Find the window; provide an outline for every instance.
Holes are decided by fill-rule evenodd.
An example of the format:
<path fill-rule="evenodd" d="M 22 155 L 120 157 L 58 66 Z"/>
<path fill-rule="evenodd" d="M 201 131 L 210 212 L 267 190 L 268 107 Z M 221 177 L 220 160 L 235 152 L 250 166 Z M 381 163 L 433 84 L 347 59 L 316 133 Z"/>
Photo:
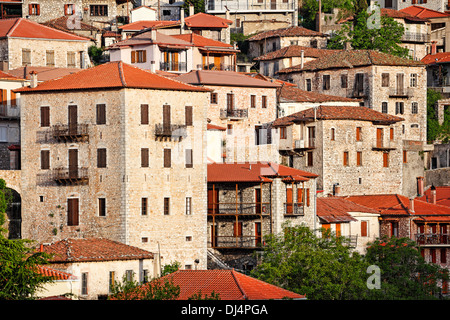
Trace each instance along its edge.
<path fill-rule="evenodd" d="M 430 252 L 431 262 L 434 263 L 436 263 L 436 249 L 432 248 L 431 247 Z"/>
<path fill-rule="evenodd" d="M 111 291 L 115 285 L 115 273 L 114 271 L 110 271 L 109 274 L 109 287 L 110 293 Z"/>
<path fill-rule="evenodd" d="M 272 142 L 272 132 L 271 128 L 272 127 L 259 125 L 260 126 L 255 126 L 255 145 L 260 145 L 271 144 Z"/>
<path fill-rule="evenodd" d="M 368 225 L 367 221 L 361 221 L 361 236 L 363 237 L 367 237 L 368 233 Z"/>
<path fill-rule="evenodd" d="M 164 215 L 169 215 L 170 213 L 170 198 L 166 197 L 164 199 Z"/>
<path fill-rule="evenodd" d="M 170 16 L 171 14 L 171 10 L 163 10 L 163 16 Z"/>
<path fill-rule="evenodd" d="M 31 50 L 29 49 L 22 49 L 22 66 L 25 66 L 31 64 Z"/>
<path fill-rule="evenodd" d="M 164 156 L 163 162 L 164 168 L 170 168 L 171 166 L 171 149 L 164 149 L 163 157 Z"/>
<path fill-rule="evenodd" d="M 185 125 L 188 126 L 192 126 L 193 124 L 193 111 L 192 106 L 185 106 Z"/>
<path fill-rule="evenodd" d="M 46 170 L 50 168 L 50 163 L 49 165 L 50 159 L 50 151 L 48 150 L 41 150 L 41 168 L 42 170 Z"/>
<path fill-rule="evenodd" d="M 417 87 L 417 74 L 414 73 L 410 75 L 410 87 Z"/>
<path fill-rule="evenodd" d="M 381 110 L 382 108 L 381 112 L 384 113 L 388 113 L 388 103 L 386 102 L 382 102 L 382 106 Z"/>
<path fill-rule="evenodd" d="M 355 76 L 355 94 L 360 95 L 364 93 L 364 74 L 362 73 L 357 73 Z"/>
<path fill-rule="evenodd" d="M 146 214 L 147 216 L 148 210 L 148 198 L 144 197 L 142 198 L 141 199 L 141 215 L 145 216 Z"/>
<path fill-rule="evenodd" d="M 404 112 L 404 102 L 396 102 L 395 107 L 395 113 L 398 114 L 403 114 Z"/>
<path fill-rule="evenodd" d="M 149 149 L 147 148 L 141 148 L 141 167 L 149 167 Z"/>
<path fill-rule="evenodd" d="M 233 227 L 233 233 L 234 237 L 242 237 L 243 233 L 242 226 L 243 228 L 243 223 L 241 222 L 234 222 Z"/>
<path fill-rule="evenodd" d="M 345 166 L 349 166 L 349 153 L 348 151 L 344 151 L 343 156 L 343 165 Z"/>
<path fill-rule="evenodd" d="M 211 92 L 210 96 L 211 104 L 217 104 L 218 102 L 218 94 L 214 92 Z"/>
<path fill-rule="evenodd" d="M 440 263 L 442 264 L 447 263 L 447 255 L 446 248 L 441 248 L 440 251 Z"/>
<path fill-rule="evenodd" d="M 407 163 L 407 151 L 405 150 L 403 150 L 403 163 Z"/>
<path fill-rule="evenodd" d="M 331 128 L 330 140 L 333 141 L 335 141 L 335 128 Z"/>
<path fill-rule="evenodd" d="M 393 221 L 392 223 L 391 221 L 391 237 L 398 237 L 399 233 L 399 226 L 397 221 Z"/>
<path fill-rule="evenodd" d="M 106 5 L 90 5 L 90 16 L 108 16 L 108 6 Z"/>
<path fill-rule="evenodd" d="M 49 127 L 50 125 L 50 115 L 49 113 L 50 111 L 48 106 L 46 106 L 40 108 L 40 117 L 41 127 Z"/>
<path fill-rule="evenodd" d="M 98 148 L 97 151 L 97 168 L 106 168 L 107 166 L 107 155 L 106 148 Z"/>
<path fill-rule="evenodd" d="M 46 65 L 49 66 L 54 66 L 55 64 L 55 59 L 54 50 L 47 50 L 46 53 Z"/>
<path fill-rule="evenodd" d="M 71 15 L 75 14 L 75 5 L 73 4 L 65 4 L 64 7 L 64 13 L 67 17 L 67 15 Z"/>
<path fill-rule="evenodd" d="M 313 152 L 311 151 L 309 152 L 307 152 L 307 166 L 313 166 Z"/>
<path fill-rule="evenodd" d="M 348 86 L 348 76 L 346 74 L 342 74 L 344 75 L 341 75 L 341 88 L 347 88 Z"/>
<path fill-rule="evenodd" d="M 323 90 L 329 90 L 330 88 L 330 75 L 323 75 Z"/>
<path fill-rule="evenodd" d="M 8 140 L 8 127 L 4 126 L 0 126 L 0 142 L 7 142 Z"/>
<path fill-rule="evenodd" d="M 382 87 L 389 87 L 389 73 L 382 73 Z"/>
<path fill-rule="evenodd" d="M 96 121 L 97 125 L 102 125 L 106 124 L 106 105 L 104 104 L 97 104 L 96 107 Z"/>
<path fill-rule="evenodd" d="M 261 97 L 262 99 L 262 108 L 267 108 L 267 96 L 263 96 Z"/>
<path fill-rule="evenodd" d="M 389 167 L 389 153 L 385 152 L 383 154 L 383 167 Z"/>
<path fill-rule="evenodd" d="M 141 104 L 140 109 L 141 107 L 141 124 L 143 125 L 145 125 L 149 124 L 149 108 L 148 104 Z"/>
<path fill-rule="evenodd" d="M 390 130 L 390 140 L 393 141 L 394 139 L 394 128 L 390 128 L 389 132 Z"/>
<path fill-rule="evenodd" d="M 192 241 L 192 236 L 186 236 L 185 238 L 186 242 L 188 242 Z"/>
<path fill-rule="evenodd" d="M 104 198 L 98 198 L 98 212 L 99 216 L 106 216 L 106 199 Z"/>
<path fill-rule="evenodd" d="M 228 93 L 227 96 L 227 110 L 233 110 L 234 108 L 234 94 L 230 93 Z"/>
<path fill-rule="evenodd" d="M 83 295 L 87 295 L 88 293 L 88 273 L 82 273 L 81 276 L 81 294 Z"/>
<path fill-rule="evenodd" d="M 135 50 L 131 51 L 131 63 L 145 63 L 146 61 L 146 50 Z"/>
<path fill-rule="evenodd" d="M 280 139 L 287 139 L 287 128 L 285 127 L 280 127 Z"/>
<path fill-rule="evenodd" d="M 363 152 L 359 151 L 357 153 L 357 166 L 362 166 L 362 153 Z"/>
<path fill-rule="evenodd" d="M 68 216 L 67 225 L 70 226 L 78 226 L 79 222 L 79 199 L 77 198 L 71 198 L 67 200 L 67 212 Z"/>
<path fill-rule="evenodd" d="M 255 108 L 256 106 L 256 97 L 255 95 L 251 95 L 250 97 L 251 99 L 251 108 Z"/>
<path fill-rule="evenodd" d="M 186 197 L 186 215 L 191 215 L 192 213 L 192 197 Z"/>
<path fill-rule="evenodd" d="M 306 79 L 306 91 L 312 91 L 312 84 L 311 79 Z"/>
<path fill-rule="evenodd" d="M 411 106 L 411 113 L 413 114 L 417 114 L 418 112 L 418 104 L 417 102 L 413 102 Z"/>
<path fill-rule="evenodd" d="M 361 141 L 362 139 L 362 128 L 360 127 L 356 127 L 356 141 Z"/>
<path fill-rule="evenodd" d="M 191 149 L 186 149 L 185 152 L 185 164 L 186 168 L 193 168 L 193 150 Z"/>
<path fill-rule="evenodd" d="M 67 52 L 67 67 L 75 67 L 76 65 L 76 57 L 75 52 Z"/>
<path fill-rule="evenodd" d="M 129 282 L 133 280 L 134 276 L 134 274 L 133 270 L 127 270 L 125 271 L 125 275 L 126 281 L 128 281 Z"/>
<path fill-rule="evenodd" d="M 29 15 L 40 15 L 40 5 L 36 3 L 31 3 L 33 4 L 29 4 Z"/>

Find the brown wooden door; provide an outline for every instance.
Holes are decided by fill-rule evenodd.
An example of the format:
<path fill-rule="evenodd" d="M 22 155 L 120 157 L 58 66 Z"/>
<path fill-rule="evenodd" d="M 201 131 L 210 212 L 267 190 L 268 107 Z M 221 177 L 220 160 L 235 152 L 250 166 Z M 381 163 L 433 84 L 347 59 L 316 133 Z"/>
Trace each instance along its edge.
<path fill-rule="evenodd" d="M 255 222 L 255 246 L 259 246 L 261 245 L 262 235 L 261 222 Z"/>
<path fill-rule="evenodd" d="M 308 127 L 308 146 L 310 147 L 314 147 L 315 145 L 315 127 Z"/>
<path fill-rule="evenodd" d="M 218 190 L 214 190 L 210 189 L 208 191 L 208 214 L 218 214 L 219 212 L 218 198 L 219 194 Z"/>
<path fill-rule="evenodd" d="M 376 139 L 376 145 L 379 149 L 380 148 L 383 146 L 383 129 L 381 128 L 377 128 Z"/>
<path fill-rule="evenodd" d="M 75 198 L 73 199 L 68 199 L 67 205 L 68 211 L 68 217 L 67 224 L 70 226 L 77 226 L 79 223 L 79 199 Z"/>
<path fill-rule="evenodd" d="M 256 214 L 261 214 L 262 210 L 261 209 L 261 189 L 255 189 L 255 199 L 256 211 L 255 209 Z"/>
<path fill-rule="evenodd" d="M 292 188 L 287 188 L 286 191 L 286 214 L 292 214 L 293 212 L 293 195 Z"/>
<path fill-rule="evenodd" d="M 166 132 L 170 131 L 171 121 L 171 114 L 170 105 L 164 105 L 163 108 L 163 128 L 164 132 Z"/>
<path fill-rule="evenodd" d="M 77 114 L 77 106 L 75 105 L 69 105 L 68 110 L 68 120 L 69 130 L 69 134 L 76 134 L 77 130 L 78 121 Z"/>
<path fill-rule="evenodd" d="M 68 152 L 69 160 L 69 178 L 77 178 L 78 176 L 78 150 L 76 149 L 69 149 L 69 154 Z"/>
<path fill-rule="evenodd" d="M 397 76 L 397 94 L 403 94 L 404 86 L 404 74 L 402 73 L 398 73 Z"/>

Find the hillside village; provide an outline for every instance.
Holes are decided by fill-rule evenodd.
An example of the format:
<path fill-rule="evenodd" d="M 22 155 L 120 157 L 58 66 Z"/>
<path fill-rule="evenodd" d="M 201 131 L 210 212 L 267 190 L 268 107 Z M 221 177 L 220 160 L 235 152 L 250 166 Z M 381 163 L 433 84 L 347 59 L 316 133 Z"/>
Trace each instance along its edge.
<path fill-rule="evenodd" d="M 8 239 L 32 239 L 39 251 L 54 254 L 49 265 L 40 266 L 42 273 L 55 278 L 40 295 L 49 300 L 68 293 L 81 300 L 106 299 L 113 284 L 124 276 L 141 282 L 161 275 L 162 267 L 177 262 L 181 268 L 172 276 L 181 286 L 186 283 L 209 286 L 230 299 L 305 299 L 309 298 L 253 279 L 247 274 L 258 265 L 258 255 L 268 234 L 282 234 L 284 226 L 307 226 L 319 234 L 328 230 L 345 238 L 351 249 L 364 254 L 367 244 L 385 236 L 412 239 L 425 260 L 450 270 L 450 144 L 447 138 L 428 139 L 430 109 L 427 89 L 441 94 L 431 109 L 441 127 L 450 124 L 450 94 L 448 76 L 450 56 L 450 9 L 446 1 L 383 0 L 379 2 L 382 15 L 392 18 L 406 29 L 400 46 L 408 49 L 409 58 L 373 50 L 353 49 L 332 49 L 327 46 L 333 33 L 353 17 L 342 18 L 337 11 L 319 13 L 315 29 L 305 28 L 299 19 L 302 0 L 251 0 L 244 5 L 239 1 L 206 1 L 204 12 L 194 12 L 194 6 L 172 1 L 131 0 L 78 1 L 46 0 L 14 0 L 0 2 L 0 99 L 0 176 L 14 195 L 6 211 Z M 223 293 L 216 279 L 235 289 Z M 245 46 L 234 40 L 237 34 L 245 36 Z M 441 283 L 442 294 L 448 295 L 447 283 Z M 190 293 L 182 287 L 182 297 L 188 298 Z"/>

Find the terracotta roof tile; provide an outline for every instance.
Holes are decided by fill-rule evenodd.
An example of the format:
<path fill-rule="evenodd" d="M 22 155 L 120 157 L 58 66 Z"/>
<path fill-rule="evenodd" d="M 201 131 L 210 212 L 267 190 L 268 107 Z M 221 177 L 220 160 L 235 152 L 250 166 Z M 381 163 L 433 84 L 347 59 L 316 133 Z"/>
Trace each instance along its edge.
<path fill-rule="evenodd" d="M 369 121 L 379 123 L 393 123 L 405 120 L 402 118 L 387 114 L 382 113 L 366 107 L 354 106 L 319 106 L 314 108 L 310 108 L 275 120 L 272 124 L 275 127 L 286 126 L 303 121 L 326 120 L 350 120 Z"/>
<path fill-rule="evenodd" d="M 81 239 L 65 239 L 49 245 L 44 245 L 42 251 L 53 255 L 48 262 L 55 263 L 80 262 L 104 261 L 123 260 L 153 259 L 153 253 L 147 251 L 142 249 L 111 240 L 99 238 L 85 238 Z"/>
<path fill-rule="evenodd" d="M 304 295 L 298 294 L 251 277 L 238 272 L 234 270 L 179 270 L 160 279 L 168 279 L 172 280 L 174 284 L 180 286 L 180 295 L 178 300 L 186 300 L 193 295 L 201 292 L 202 295 L 211 295 L 213 292 L 219 295 L 220 300 L 263 300 L 288 298 L 295 299 L 305 299 Z"/>
<path fill-rule="evenodd" d="M 190 85 L 176 80 L 161 76 L 119 61 L 102 64 L 92 68 L 84 69 L 78 72 L 56 79 L 43 82 L 39 84 L 36 88 L 25 87 L 14 91 L 22 93 L 49 91 L 84 90 L 93 89 L 124 88 L 131 88 L 154 89 L 166 90 L 189 91 L 210 91 L 207 89 Z"/>
<path fill-rule="evenodd" d="M 436 197 L 436 204 L 443 205 L 449 207 L 450 207 L 450 186 L 437 186 L 439 187 L 435 187 Z M 423 196 L 419 198 L 421 200 L 427 202 L 432 202 L 432 188 L 430 188 L 425 191 Z"/>
<path fill-rule="evenodd" d="M 304 57 L 308 57 L 317 58 L 327 54 L 335 53 L 341 50 L 321 49 L 302 46 L 294 45 L 290 45 L 292 46 L 285 47 L 275 51 L 270 52 L 254 59 L 255 60 L 265 61 L 270 60 L 285 58 L 294 57 L 301 57 L 301 51 L 304 50 Z"/>
<path fill-rule="evenodd" d="M 345 222 L 358 221 L 350 215 L 350 212 L 378 213 L 378 211 L 372 208 L 366 207 L 339 197 L 317 197 L 317 215 L 323 222 L 328 223 L 338 223 Z"/>
<path fill-rule="evenodd" d="M 77 278 L 71 274 L 58 270 L 52 268 L 47 266 L 38 265 L 37 268 L 38 268 L 38 272 L 44 276 L 50 277 L 54 280 L 73 280 Z"/>
<path fill-rule="evenodd" d="M 113 44 L 108 47 L 109 50 L 120 49 L 120 47 L 132 46 L 143 45 L 152 45 L 167 46 L 181 48 L 188 48 L 193 46 L 190 42 L 182 40 L 182 39 L 168 35 L 155 31 L 153 39 L 152 36 L 152 31 L 145 31 L 134 36 L 128 39 L 123 40 Z"/>
<path fill-rule="evenodd" d="M 225 86 L 248 87 L 255 87 L 276 88 L 280 86 L 280 84 L 254 78 L 237 72 L 231 71 L 223 71 L 201 70 L 195 70 L 188 73 L 180 75 L 177 80 L 185 82 L 190 84 L 197 85 L 221 85 Z"/>
<path fill-rule="evenodd" d="M 317 92 L 309 91 L 302 90 L 296 87 L 290 86 L 283 86 L 277 89 L 278 94 L 281 100 L 287 101 L 304 102 L 318 103 L 323 102 L 358 102 L 362 100 L 337 96 L 322 94 Z"/>
<path fill-rule="evenodd" d="M 70 16 L 63 16 L 58 18 L 50 20 L 41 24 L 45 26 L 60 30 L 66 32 L 73 33 L 74 30 L 91 31 L 99 31 L 99 29 L 91 25 L 85 23 L 81 21 L 77 21 L 77 23 L 72 22 L 68 21 L 68 20 Z M 72 28 L 67 27 L 70 25 Z"/>
<path fill-rule="evenodd" d="M 11 71 L 6 72 L 4 71 L 0 71 L 0 79 L 3 80 L 25 80 L 23 77 L 19 77 L 9 72 Z"/>
<path fill-rule="evenodd" d="M 439 52 L 435 54 L 427 54 L 421 61 L 426 64 L 429 65 L 441 63 L 446 63 L 450 62 L 450 52 Z"/>
<path fill-rule="evenodd" d="M 402 10 L 398 10 L 386 8 L 381 8 L 381 15 L 383 16 L 387 16 L 396 19 L 403 19 L 408 22 L 424 23 L 429 22 L 429 20 L 423 17 L 421 17 L 415 16 L 406 11 Z M 338 21 L 338 23 L 342 23 L 344 22 L 351 21 L 354 19 L 354 15 L 349 17 L 345 18 Z"/>
<path fill-rule="evenodd" d="M 91 41 L 87 38 L 76 35 L 52 28 L 32 21 L 27 19 L 21 18 L 17 18 L 15 19 L 6 19 L 0 20 L 0 38 L 22 38 L 45 39 L 59 40 L 82 41 Z"/>
<path fill-rule="evenodd" d="M 183 40 L 192 44 L 196 47 L 212 47 L 229 48 L 233 49 L 233 46 L 229 44 L 211 39 L 198 35 L 194 33 L 189 33 L 191 34 L 187 34 L 173 35 L 173 37 Z"/>
<path fill-rule="evenodd" d="M 326 37 L 326 35 L 322 33 L 312 30 L 299 26 L 293 26 L 291 27 L 278 29 L 262 32 L 256 35 L 249 38 L 248 41 L 256 41 L 274 37 L 286 37 L 307 36 L 305 37 L 313 36 L 317 36 Z"/>
<path fill-rule="evenodd" d="M 144 20 L 140 20 L 142 21 L 138 21 L 121 26 L 117 28 L 120 29 L 124 31 L 139 31 L 152 28 L 155 29 L 180 25 L 180 21 L 164 21 L 160 20 L 154 21 Z"/>
<path fill-rule="evenodd" d="M 414 5 L 407 7 L 400 10 L 401 11 L 409 14 L 416 17 L 428 19 L 429 18 L 431 18 L 450 17 L 450 14 L 446 12 L 442 12 L 415 5 Z"/>
<path fill-rule="evenodd" d="M 304 63 L 303 68 L 299 65 L 283 69 L 279 71 L 279 74 L 294 72 L 324 70 L 338 68 L 342 68 L 346 69 L 349 68 L 369 66 L 373 65 L 394 66 L 424 66 L 424 62 L 399 57 L 389 54 L 373 50 L 342 50 L 335 53 L 323 56 L 311 61 Z"/>
<path fill-rule="evenodd" d="M 11 75 L 18 77 L 22 77 L 25 79 L 30 79 L 30 72 L 37 72 L 39 81 L 46 81 L 62 77 L 71 74 L 78 72 L 82 69 L 78 68 L 65 68 L 49 67 L 45 67 L 27 66 L 18 68 L 8 71 Z"/>
<path fill-rule="evenodd" d="M 194 28 L 228 28 L 230 24 L 232 24 L 231 20 L 226 19 L 205 13 L 199 12 L 199 13 L 189 16 L 185 18 L 185 23 L 187 27 Z"/>

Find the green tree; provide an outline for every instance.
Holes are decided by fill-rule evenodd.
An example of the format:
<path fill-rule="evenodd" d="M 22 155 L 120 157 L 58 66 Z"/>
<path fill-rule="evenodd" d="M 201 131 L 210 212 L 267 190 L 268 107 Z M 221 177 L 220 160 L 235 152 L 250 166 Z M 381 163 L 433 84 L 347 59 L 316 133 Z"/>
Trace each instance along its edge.
<path fill-rule="evenodd" d="M 88 54 L 91 60 L 92 62 L 93 60 L 94 65 L 98 65 L 98 64 L 102 63 L 103 57 L 103 49 L 99 47 L 97 47 L 93 45 L 88 48 Z"/>
<path fill-rule="evenodd" d="M 200 13 L 201 12 L 205 12 L 205 1 L 203 0 L 192 0 L 188 1 L 185 1 L 182 6 L 185 12 L 185 16 L 188 16 L 189 14 L 189 4 L 192 4 L 194 7 L 194 14 Z"/>
<path fill-rule="evenodd" d="M 174 263 L 164 265 L 161 274 L 161 276 L 164 276 L 169 274 L 175 272 L 180 269 L 181 265 L 181 263 L 177 261 L 172 262 Z"/>
<path fill-rule="evenodd" d="M 386 237 L 375 241 L 368 246 L 365 258 L 367 262 L 380 268 L 381 274 L 381 288 L 371 290 L 367 298 L 371 299 L 395 300 L 418 299 L 436 299 L 439 295 L 440 289 L 438 285 L 444 280 L 448 279 L 447 270 L 436 264 L 426 262 L 422 257 L 415 242 L 407 238 Z"/>
<path fill-rule="evenodd" d="M 367 277 L 366 270 L 367 266 L 362 256 L 351 251 L 344 238 L 328 233 L 323 237 L 316 236 L 314 232 L 305 226 L 299 226 L 291 227 L 286 225 L 284 234 L 268 236 L 265 240 L 267 245 L 263 247 L 262 262 L 252 271 L 252 275 L 262 280 L 300 294 L 305 294 L 308 299 L 315 300 L 338 300 L 363 299 L 367 291 L 366 284 Z"/>
<path fill-rule="evenodd" d="M 442 99 L 442 94 L 432 89 L 427 89 L 427 141 L 433 142 L 439 137 L 441 129 L 439 123 L 435 108 L 435 106 L 438 100 Z"/>
<path fill-rule="evenodd" d="M 8 206 L 8 202 L 10 198 L 9 191 L 4 180 L 0 178 L 0 300 L 31 300 L 36 298 L 37 291 L 42 288 L 44 284 L 53 281 L 50 277 L 43 276 L 38 269 L 39 265 L 47 264 L 50 256 L 41 252 L 37 252 L 31 247 L 32 241 L 24 239 L 18 240 L 9 240 L 5 235 L 7 231 L 4 227 L 6 210 Z"/>

